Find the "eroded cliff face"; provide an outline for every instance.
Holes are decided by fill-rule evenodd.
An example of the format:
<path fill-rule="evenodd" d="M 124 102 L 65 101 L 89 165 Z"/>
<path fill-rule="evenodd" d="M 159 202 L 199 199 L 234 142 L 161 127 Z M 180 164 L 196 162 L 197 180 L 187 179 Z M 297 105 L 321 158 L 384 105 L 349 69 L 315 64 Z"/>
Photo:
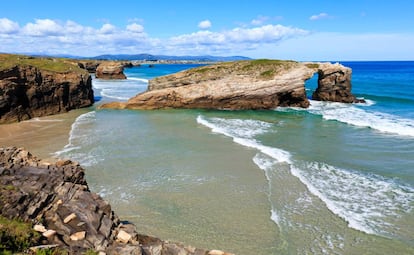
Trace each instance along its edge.
<path fill-rule="evenodd" d="M 320 101 L 327 101 L 347 103 L 351 103 L 364 102 L 364 100 L 358 99 L 352 94 L 351 89 L 352 88 L 351 83 L 352 72 L 351 68 L 346 67 L 338 63 L 334 64 L 323 63 L 319 65 L 318 72 L 318 86 L 316 90 L 312 95 L 312 99 Z"/>
<path fill-rule="evenodd" d="M 56 72 L 44 70 L 28 65 L 14 65 L 14 66 L 0 70 L 0 123 L 6 123 L 25 120 L 32 118 L 66 112 L 70 110 L 89 106 L 94 103 L 94 97 L 90 75 L 86 71 L 76 68 L 76 71 L 68 70 L 65 72 Z"/>

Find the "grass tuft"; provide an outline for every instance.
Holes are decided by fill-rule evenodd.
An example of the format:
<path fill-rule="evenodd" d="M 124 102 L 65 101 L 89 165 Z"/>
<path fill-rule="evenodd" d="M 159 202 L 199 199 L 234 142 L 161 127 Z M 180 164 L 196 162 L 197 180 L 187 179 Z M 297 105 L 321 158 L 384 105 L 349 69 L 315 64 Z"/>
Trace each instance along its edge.
<path fill-rule="evenodd" d="M 24 251 L 29 247 L 35 245 L 39 242 L 40 238 L 40 234 L 32 229 L 32 224 L 24 222 L 20 220 L 11 220 L 4 217 L 0 215 L 0 254 L 9 252 L 13 252 Z"/>

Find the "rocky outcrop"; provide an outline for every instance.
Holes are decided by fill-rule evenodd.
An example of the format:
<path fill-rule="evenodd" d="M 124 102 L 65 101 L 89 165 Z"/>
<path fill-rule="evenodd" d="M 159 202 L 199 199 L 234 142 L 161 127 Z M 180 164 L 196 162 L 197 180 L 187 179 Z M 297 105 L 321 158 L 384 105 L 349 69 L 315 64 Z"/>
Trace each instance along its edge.
<path fill-rule="evenodd" d="M 319 73 L 320 77 L 319 83 L 324 92 L 329 94 L 342 95 L 342 97 L 336 96 L 334 101 L 349 102 L 355 102 L 355 98 L 350 92 L 350 85 L 351 73 L 350 69 L 338 64 L 322 63 L 302 63 L 291 61 L 269 60 L 254 60 L 223 63 L 201 67 L 153 79 L 149 83 L 148 91 L 137 95 L 126 102 L 115 102 L 102 105 L 101 108 L 133 109 L 187 108 L 222 109 L 238 110 L 251 109 L 271 109 L 281 106 L 308 107 L 309 103 L 305 90 L 305 81 L 312 77 L 315 73 Z M 329 100 L 333 97 L 327 98 L 323 97 L 322 100 Z"/>
<path fill-rule="evenodd" d="M 0 68 L 0 124 L 5 123 L 26 120 L 31 118 L 66 112 L 70 110 L 89 106 L 94 103 L 94 97 L 92 88 L 91 77 L 87 72 L 73 65 L 63 66 L 62 71 L 47 70 L 48 64 L 62 66 L 62 63 L 55 63 L 52 61 L 47 60 L 42 68 L 35 65 L 20 63 L 18 62 L 6 67 Z"/>
<path fill-rule="evenodd" d="M 123 74 L 124 67 L 124 63 L 112 61 L 105 61 L 100 63 L 96 69 L 96 78 L 103 79 L 126 79 L 126 77 L 124 73 Z"/>
<path fill-rule="evenodd" d="M 115 103 L 103 105 L 103 108 L 153 109 L 166 108 L 195 108 L 240 110 L 245 109 L 270 109 L 280 106 L 292 106 L 307 107 L 309 103 L 306 97 L 304 82 L 313 75 L 313 71 L 305 66 L 293 61 L 261 60 L 244 61 L 225 63 L 201 67 L 154 79 L 149 82 L 149 90 L 132 98 L 125 103 Z"/>
<path fill-rule="evenodd" d="M 100 62 L 98 61 L 80 61 L 79 63 L 78 61 L 78 66 L 83 69 L 87 70 L 90 73 L 95 73 L 98 66 L 99 66 Z"/>
<path fill-rule="evenodd" d="M 68 251 L 72 254 L 79 254 L 91 249 L 105 254 L 122 254 L 155 255 L 166 254 L 175 255 L 192 255 L 229 254 L 213 250 L 209 251 L 166 241 L 144 235 L 138 234 L 134 225 L 121 222 L 117 216 L 112 210 L 110 205 L 98 195 L 90 191 L 85 179 L 85 171 L 76 163 L 65 159 L 54 164 L 42 162 L 23 149 L 11 148 L 0 148 L 0 209 L 1 215 L 11 219 L 20 219 L 32 223 L 35 230 L 41 233 L 43 237 L 42 244 L 51 247 L 58 246 Z"/>
<path fill-rule="evenodd" d="M 334 64 L 329 64 L 325 63 L 319 65 L 318 72 L 318 86 L 316 90 L 312 95 L 312 99 L 320 101 L 331 101 L 336 102 L 351 103 L 364 102 L 364 100 L 358 99 L 352 94 L 351 89 L 351 78 L 352 72 L 351 68 L 343 66 L 338 63 Z"/>

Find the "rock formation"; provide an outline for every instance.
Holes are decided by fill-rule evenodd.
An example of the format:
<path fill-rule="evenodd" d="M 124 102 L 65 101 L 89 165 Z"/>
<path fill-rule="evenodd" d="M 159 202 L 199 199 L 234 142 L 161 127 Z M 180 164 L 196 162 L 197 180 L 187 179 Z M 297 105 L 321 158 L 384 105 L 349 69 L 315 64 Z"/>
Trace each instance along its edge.
<path fill-rule="evenodd" d="M 351 93 L 351 77 L 352 71 L 350 68 L 342 66 L 338 63 L 334 64 L 328 64 L 324 63 L 319 65 L 318 72 L 318 86 L 316 90 L 312 95 L 312 99 L 320 101 L 328 101 L 348 103 L 364 102 L 364 100 L 358 99 Z"/>
<path fill-rule="evenodd" d="M 68 250 L 71 254 L 79 254 L 91 249 L 106 254 L 122 254 L 155 255 L 165 254 L 174 255 L 188 255 L 229 254 L 213 250 L 209 251 L 195 248 L 176 243 L 172 243 L 144 235 L 138 234 L 134 225 L 121 222 L 117 216 L 112 210 L 110 205 L 98 195 L 90 191 L 85 179 L 85 171 L 76 163 L 65 159 L 54 164 L 42 162 L 23 149 L 11 148 L 0 148 L 0 211 L 2 216 L 12 219 L 20 219 L 33 223 L 33 228 L 43 234 L 43 245 L 57 245 L 61 248 Z"/>
<path fill-rule="evenodd" d="M 98 66 L 99 66 L 100 62 L 98 61 L 79 61 L 78 64 L 79 67 L 86 70 L 90 73 L 95 73 Z"/>
<path fill-rule="evenodd" d="M 126 77 L 124 73 L 123 74 L 124 67 L 124 63 L 112 61 L 105 61 L 100 63 L 96 69 L 96 78 L 103 79 L 126 79 Z"/>
<path fill-rule="evenodd" d="M 89 106 L 94 103 L 94 97 L 92 88 L 91 77 L 86 71 L 81 69 L 74 65 L 60 62 L 56 60 L 48 59 L 38 59 L 21 56 L 17 57 L 13 55 L 0 55 L 0 71 L 0 124 L 3 123 L 26 120 L 31 118 L 66 112 L 70 110 Z"/>
<path fill-rule="evenodd" d="M 306 97 L 304 81 L 312 76 L 313 71 L 305 66 L 293 61 L 261 60 L 224 63 L 196 68 L 171 75 L 156 78 L 150 81 L 148 91 L 132 98 L 126 103 L 114 103 L 105 105 L 101 107 L 117 108 L 140 109 L 179 108 L 229 109 L 233 110 L 250 109 L 270 109 L 280 106 L 292 106 L 307 107 L 309 103 Z"/>
<path fill-rule="evenodd" d="M 356 102 L 355 98 L 350 92 L 351 70 L 339 64 L 321 63 L 302 63 L 291 61 L 269 60 L 254 60 L 250 61 L 244 61 L 221 63 L 209 66 L 205 66 L 153 79 L 149 83 L 148 91 L 137 95 L 126 102 L 115 102 L 102 105 L 101 108 L 133 109 L 187 108 L 222 109 L 238 110 L 249 109 L 271 109 L 282 106 L 308 107 L 309 103 L 305 90 L 305 81 L 312 77 L 317 71 L 320 76 L 319 84 L 325 93 L 342 96 L 335 96 L 335 101 L 348 102 Z M 333 97 L 323 98 L 321 100 L 331 100 Z"/>

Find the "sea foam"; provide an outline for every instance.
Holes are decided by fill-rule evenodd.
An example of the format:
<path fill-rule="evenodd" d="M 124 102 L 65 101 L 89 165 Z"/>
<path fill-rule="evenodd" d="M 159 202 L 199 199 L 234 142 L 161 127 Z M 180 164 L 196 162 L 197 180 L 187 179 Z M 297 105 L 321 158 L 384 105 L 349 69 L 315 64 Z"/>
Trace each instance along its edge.
<path fill-rule="evenodd" d="M 93 79 L 93 88 L 102 96 L 108 98 L 120 100 L 127 100 L 137 94 L 146 90 L 148 84 L 148 80 L 139 78 L 129 78 L 126 80 L 118 80 L 114 81 L 110 80 L 105 80 Z"/>
<path fill-rule="evenodd" d="M 69 157 L 82 163 L 87 166 L 90 162 L 95 160 L 93 156 L 89 155 L 82 154 L 76 153 L 76 150 L 81 149 L 81 145 L 84 145 L 85 143 L 92 136 L 88 133 L 84 131 L 89 129 L 84 127 L 92 124 L 96 119 L 96 111 L 92 111 L 78 116 L 72 125 L 71 130 L 69 134 L 68 143 L 60 150 L 54 153 L 54 157 Z"/>
<path fill-rule="evenodd" d="M 327 120 L 336 120 L 345 123 L 360 127 L 368 127 L 382 132 L 400 135 L 403 136 L 414 136 L 414 120 L 404 118 L 390 114 L 382 113 L 359 108 L 354 105 L 339 103 L 312 101 L 308 111 L 314 114 L 322 115 L 323 118 Z"/>
<path fill-rule="evenodd" d="M 379 112 L 369 110 L 369 106 L 375 105 L 375 102 L 368 100 L 366 104 L 349 104 L 333 102 L 325 102 L 310 100 L 310 107 L 306 109 L 294 107 L 281 107 L 274 110 L 283 112 L 290 111 L 305 111 L 317 115 L 321 115 L 324 120 L 333 120 L 358 127 L 370 128 L 380 132 L 402 136 L 414 137 L 414 120 L 390 114 Z"/>
<path fill-rule="evenodd" d="M 348 222 L 349 227 L 371 234 L 378 234 L 386 236 L 392 235 L 397 230 L 395 226 L 390 222 L 403 211 L 408 212 L 412 210 L 412 205 L 414 201 L 414 189 L 404 186 L 393 181 L 376 175 L 367 175 L 354 171 L 343 169 L 318 162 L 296 162 L 291 168 L 292 174 L 298 178 L 307 186 L 308 190 L 319 198 L 327 205 L 328 209 Z"/>
<path fill-rule="evenodd" d="M 196 122 L 210 128 L 214 133 L 218 133 L 232 138 L 234 142 L 247 147 L 253 148 L 272 158 L 274 161 L 267 160 L 257 154 L 253 159 L 254 163 L 263 171 L 268 183 L 268 197 L 271 204 L 271 219 L 280 226 L 280 217 L 271 201 L 271 169 L 275 163 L 289 163 L 291 174 L 299 179 L 307 188 L 310 192 L 324 202 L 329 210 L 346 221 L 349 227 L 371 234 L 389 236 L 398 231 L 392 222 L 402 211 L 411 211 L 414 200 L 414 190 L 388 179 L 374 175 L 365 175 L 356 171 L 346 170 L 323 163 L 301 161 L 293 159 L 291 154 L 284 150 L 263 145 L 253 137 L 257 135 L 269 132 L 272 124 L 254 120 L 246 120 L 215 118 L 206 118 L 198 115 Z M 246 130 L 250 128 L 254 130 Z"/>
<path fill-rule="evenodd" d="M 219 133 L 232 138 L 234 142 L 244 146 L 256 149 L 280 162 L 290 163 L 290 153 L 280 149 L 266 146 L 258 142 L 254 137 L 257 135 L 264 133 L 268 131 L 273 124 L 256 120 L 225 119 L 217 118 L 211 118 L 208 120 L 203 117 L 199 115 L 197 118 L 198 123 L 210 128 L 212 132 Z"/>

